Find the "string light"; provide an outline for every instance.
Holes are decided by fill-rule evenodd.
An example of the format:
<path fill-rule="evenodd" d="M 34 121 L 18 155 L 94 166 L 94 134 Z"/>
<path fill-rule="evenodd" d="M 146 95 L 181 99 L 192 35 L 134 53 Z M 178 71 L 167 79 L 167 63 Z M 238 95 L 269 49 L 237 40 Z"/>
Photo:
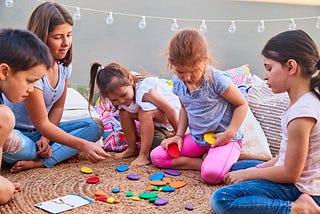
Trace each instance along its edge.
<path fill-rule="evenodd" d="M 263 20 L 260 20 L 260 22 L 258 26 L 257 30 L 259 33 L 263 33 L 265 31 L 265 27 L 264 22 Z"/>
<path fill-rule="evenodd" d="M 5 1 L 5 5 L 8 9 L 9 8 L 13 6 L 13 0 L 7 0 Z"/>
<path fill-rule="evenodd" d="M 142 16 L 140 21 L 139 24 L 139 28 L 142 30 L 146 28 L 146 24 L 147 25 L 145 16 Z"/>
<path fill-rule="evenodd" d="M 172 23 L 171 28 L 172 31 L 177 31 L 179 27 L 177 23 L 177 20 L 176 19 L 172 19 Z"/>
<path fill-rule="evenodd" d="M 201 24 L 199 28 L 200 32 L 205 33 L 207 30 L 207 26 L 204 19 L 203 21 L 202 19 Z"/>
<path fill-rule="evenodd" d="M 297 28 L 296 27 L 295 20 L 303 20 L 316 19 L 316 28 L 320 30 L 320 16 L 299 17 L 291 18 L 274 19 L 254 20 L 240 20 L 242 19 L 234 20 L 220 20 L 216 19 L 212 20 L 206 19 L 207 20 L 202 19 L 174 18 L 158 16 L 148 16 L 133 14 L 114 12 L 110 12 L 98 9 L 77 7 L 73 5 L 68 5 L 62 4 L 62 6 L 69 8 L 75 8 L 74 16 L 73 17 L 76 22 L 81 19 L 80 9 L 86 11 L 97 12 L 106 14 L 107 13 L 108 15 L 105 22 L 109 25 L 113 24 L 114 19 L 112 15 L 126 16 L 133 17 L 142 17 L 138 25 L 140 29 L 145 29 L 147 24 L 146 22 L 146 18 L 150 19 L 173 20 L 170 29 L 175 32 L 179 27 L 178 25 L 178 21 L 201 22 L 199 29 L 202 32 L 206 32 L 208 28 L 207 27 L 206 23 L 210 22 L 211 23 L 230 23 L 228 30 L 231 33 L 235 33 L 237 29 L 235 22 L 240 22 L 244 23 L 253 22 L 259 22 L 257 30 L 259 33 L 263 33 L 265 30 L 265 22 L 270 22 L 289 21 L 289 30 L 293 30 Z M 5 0 L 5 6 L 9 8 L 13 6 L 13 0 Z M 43 0 L 33 0 L 39 2 L 43 2 Z"/>
<path fill-rule="evenodd" d="M 236 32 L 237 28 L 236 27 L 235 22 L 236 21 L 232 20 L 228 30 L 230 34 L 231 33 L 232 34 Z"/>
<path fill-rule="evenodd" d="M 79 6 L 78 8 L 77 6 L 74 14 L 73 17 L 73 18 L 75 21 L 79 21 L 81 17 L 80 10 Z"/>
<path fill-rule="evenodd" d="M 106 23 L 109 25 L 112 25 L 113 23 L 113 17 L 112 12 L 108 12 L 108 15 L 106 19 Z"/>
<path fill-rule="evenodd" d="M 317 19 L 316 26 L 317 29 L 320 29 L 320 15 Z"/>
<path fill-rule="evenodd" d="M 289 26 L 288 29 L 291 30 L 295 30 L 296 29 L 296 25 L 294 20 L 292 17 L 289 22 Z"/>

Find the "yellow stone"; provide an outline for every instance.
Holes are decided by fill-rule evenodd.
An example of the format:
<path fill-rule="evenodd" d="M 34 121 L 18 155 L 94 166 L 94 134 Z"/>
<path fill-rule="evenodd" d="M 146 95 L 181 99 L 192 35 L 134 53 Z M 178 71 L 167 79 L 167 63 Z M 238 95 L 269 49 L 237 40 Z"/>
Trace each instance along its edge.
<path fill-rule="evenodd" d="M 115 202 L 115 198 L 111 197 L 108 197 L 106 200 L 107 203 L 111 204 Z"/>
<path fill-rule="evenodd" d="M 79 170 L 83 173 L 90 174 L 94 171 L 90 168 L 88 167 L 87 167 L 83 167 Z"/>

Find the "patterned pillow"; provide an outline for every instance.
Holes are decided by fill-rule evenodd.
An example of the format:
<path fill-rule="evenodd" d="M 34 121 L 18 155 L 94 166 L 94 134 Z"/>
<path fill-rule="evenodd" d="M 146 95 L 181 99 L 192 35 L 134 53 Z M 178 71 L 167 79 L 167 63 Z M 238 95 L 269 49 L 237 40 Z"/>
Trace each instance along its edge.
<path fill-rule="evenodd" d="M 230 69 L 224 72 L 224 76 L 225 75 L 230 78 L 235 85 L 237 85 L 237 86 L 246 99 L 248 98 L 248 93 L 253 84 L 252 76 L 250 72 L 250 69 L 248 63 L 237 68 Z"/>
<path fill-rule="evenodd" d="M 254 84 L 250 91 L 249 95 L 248 100 L 249 105 L 253 113 L 256 118 L 260 123 L 263 130 L 267 138 L 270 149 L 273 156 L 277 155 L 279 150 L 282 138 L 281 123 L 281 116 L 284 111 L 288 105 L 289 101 L 289 98 L 287 94 L 288 93 L 274 94 L 269 87 L 265 84 L 260 84 L 258 85 Z"/>
<path fill-rule="evenodd" d="M 268 160 L 272 158 L 267 139 L 260 125 L 260 124 L 254 116 L 250 108 L 249 108 L 246 116 L 240 128 L 244 132 L 243 147 L 240 155 L 240 159 L 249 159 Z M 247 100 L 249 92 L 253 85 L 253 80 L 248 63 L 237 68 L 230 69 L 224 72 L 225 75 L 231 79 L 233 83 L 237 86 Z"/>

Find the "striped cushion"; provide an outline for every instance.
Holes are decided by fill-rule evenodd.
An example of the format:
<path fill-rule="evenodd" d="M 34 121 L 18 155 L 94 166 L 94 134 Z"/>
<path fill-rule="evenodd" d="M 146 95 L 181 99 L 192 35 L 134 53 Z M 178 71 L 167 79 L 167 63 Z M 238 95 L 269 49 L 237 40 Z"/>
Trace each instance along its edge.
<path fill-rule="evenodd" d="M 282 138 L 281 125 L 281 116 L 284 111 L 288 105 L 289 99 L 287 93 L 275 94 L 270 89 L 265 83 L 261 85 L 253 85 L 250 91 L 248 98 L 249 105 L 254 115 L 259 122 L 267 138 L 270 149 L 273 156 L 277 155 L 279 150 Z"/>

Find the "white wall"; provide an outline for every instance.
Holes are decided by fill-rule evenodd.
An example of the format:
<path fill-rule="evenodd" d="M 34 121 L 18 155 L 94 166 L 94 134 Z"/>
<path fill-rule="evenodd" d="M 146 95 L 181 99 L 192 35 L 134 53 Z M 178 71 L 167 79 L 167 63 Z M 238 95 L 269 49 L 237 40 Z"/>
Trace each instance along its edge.
<path fill-rule="evenodd" d="M 71 84 L 87 84 L 89 77 L 89 68 L 92 61 L 97 60 L 105 64 L 114 61 L 122 63 L 131 70 L 139 70 L 143 67 L 147 72 L 167 77 L 165 51 L 169 40 L 173 33 L 170 29 L 171 20 L 159 19 L 147 19 L 147 27 L 143 31 L 138 28 L 139 17 L 114 15 L 114 23 L 109 27 L 105 22 L 107 14 L 100 12 L 81 10 L 81 21 L 75 23 L 73 31 L 74 58 L 73 63 L 73 73 L 71 77 Z M 301 17 L 320 16 L 320 7 L 314 6 L 288 5 L 280 4 L 214 0 L 89 0 L 57 0 L 61 4 L 121 13 L 172 18 L 218 20 L 241 20 L 282 19 Z M 262 34 L 257 32 L 258 22 L 246 22 L 236 23 L 237 29 L 236 34 L 229 34 L 228 29 L 229 23 L 219 22 L 207 22 L 208 30 L 205 34 L 207 38 L 213 55 L 219 63 L 216 67 L 222 70 L 239 66 L 243 64 L 250 64 L 252 73 L 262 76 L 264 71 L 260 54 L 262 48 L 268 39 L 278 33 L 288 29 L 288 21 L 265 22 L 266 30 Z M 0 0 L 0 28 L 6 27 L 25 28 L 29 16 L 32 11 L 40 2 L 35 0 L 14 0 L 13 8 L 6 8 L 4 4 L 5 0 Z M 320 30 L 315 27 L 316 19 L 296 20 L 297 27 L 306 31 L 320 46 Z M 180 28 L 191 27 L 199 27 L 200 23 L 192 21 L 178 21 Z M 74 13 L 74 8 L 67 7 L 70 12 Z"/>

